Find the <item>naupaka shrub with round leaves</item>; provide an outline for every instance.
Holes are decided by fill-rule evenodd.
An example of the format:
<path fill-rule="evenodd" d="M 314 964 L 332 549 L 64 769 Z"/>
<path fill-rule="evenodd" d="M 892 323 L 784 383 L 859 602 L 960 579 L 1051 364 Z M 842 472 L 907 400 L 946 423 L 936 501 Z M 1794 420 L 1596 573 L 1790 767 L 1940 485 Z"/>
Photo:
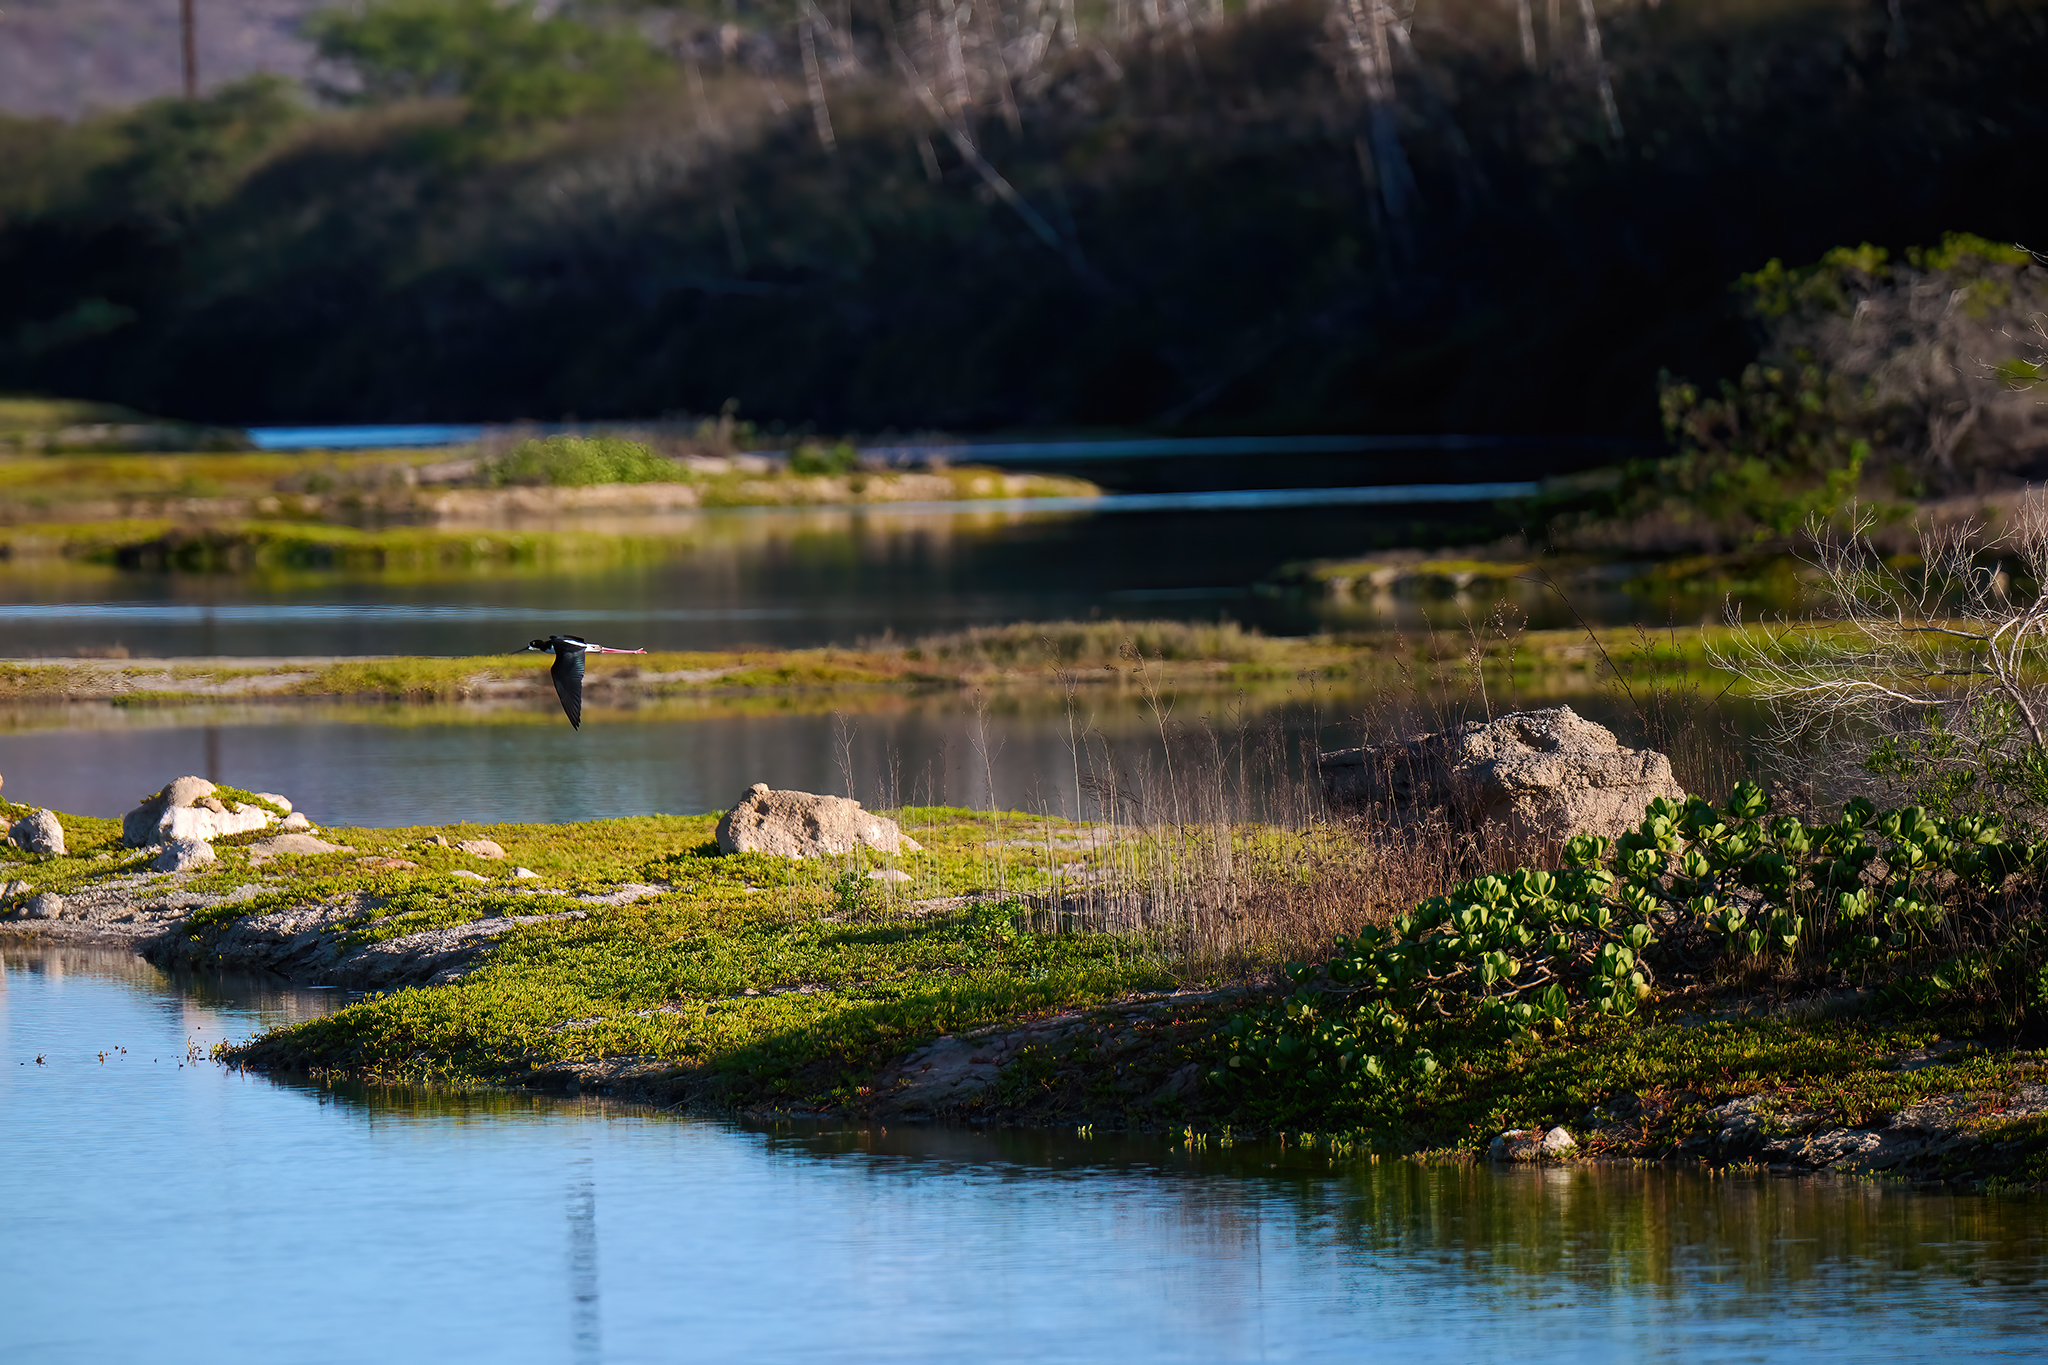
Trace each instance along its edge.
<path fill-rule="evenodd" d="M 1652 801 L 1641 824 L 1616 840 L 1581 835 L 1565 843 L 1563 868 L 1483 875 L 1390 921 L 1338 939 L 1325 967 L 1289 963 L 1293 994 L 1232 1021 L 1211 1079 L 1245 1106 L 1278 1114 L 1425 1086 L 1459 1048 L 1571 1025 L 1584 1016 L 1627 1018 L 1655 993 L 1656 971 L 1700 973 L 1723 963 L 1838 970 L 1881 980 L 1908 1002 L 1930 1004 L 1967 983 L 2013 985 L 2023 1008 L 2048 1004 L 2044 941 L 2034 877 L 2048 860 L 2048 845 L 2008 840 L 1997 817 L 1931 818 L 1917 806 L 1881 812 L 1859 797 L 1829 824 L 1771 815 L 1767 793 L 1744 782 L 1720 808 L 1698 798 Z"/>

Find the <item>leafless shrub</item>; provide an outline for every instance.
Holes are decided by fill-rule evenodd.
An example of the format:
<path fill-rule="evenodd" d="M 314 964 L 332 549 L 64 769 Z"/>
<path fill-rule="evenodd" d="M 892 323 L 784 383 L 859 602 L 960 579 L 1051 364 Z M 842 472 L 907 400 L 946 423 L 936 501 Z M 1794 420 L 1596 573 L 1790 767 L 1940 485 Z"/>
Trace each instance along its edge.
<path fill-rule="evenodd" d="M 1879 554 L 1867 516 L 1841 532 L 1817 521 L 1807 529 L 1827 605 L 1807 620 L 1750 623 L 1731 612 L 1732 638 L 1708 646 L 1715 663 L 1743 680 L 1772 710 L 1776 753 L 1837 794 L 1888 777 L 1929 805 L 1991 803 L 2006 811 L 2038 811 L 2048 800 L 2048 495 L 2030 488 L 1993 533 L 1968 519 L 1923 525 L 1918 557 L 1903 562 Z"/>

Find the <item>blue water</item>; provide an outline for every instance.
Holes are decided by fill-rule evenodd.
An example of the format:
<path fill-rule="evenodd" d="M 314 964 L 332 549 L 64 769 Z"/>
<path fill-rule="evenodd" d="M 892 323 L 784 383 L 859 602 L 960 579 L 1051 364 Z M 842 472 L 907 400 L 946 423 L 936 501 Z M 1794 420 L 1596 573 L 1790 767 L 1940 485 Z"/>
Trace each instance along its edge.
<path fill-rule="evenodd" d="M 1258 1144 L 1191 1152 L 1158 1139 L 833 1127 L 769 1131 L 587 1102 L 328 1088 L 232 1072 L 200 1058 L 212 1042 L 331 1008 L 329 994 L 205 976 L 174 981 L 126 954 L 0 946 L 0 1128 L 9 1176 L 0 1208 L 0 1359 L 15 1365 L 101 1361 L 890 1362 L 1586 1361 L 1785 1362 L 2041 1358 L 2048 1350 L 2048 1209 L 2041 1203 L 1768 1178 L 1701 1179 L 1674 1171 L 1519 1171 L 1344 1163 Z"/>

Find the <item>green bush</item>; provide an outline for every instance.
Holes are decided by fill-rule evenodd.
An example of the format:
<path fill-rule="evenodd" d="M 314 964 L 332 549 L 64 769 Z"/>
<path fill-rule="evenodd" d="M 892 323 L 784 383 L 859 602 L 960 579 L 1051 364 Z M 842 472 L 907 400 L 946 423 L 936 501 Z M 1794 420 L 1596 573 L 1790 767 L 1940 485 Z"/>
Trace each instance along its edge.
<path fill-rule="evenodd" d="M 678 465 L 635 441 L 606 437 L 553 436 L 525 441 L 504 455 L 482 462 L 478 474 L 491 486 L 530 485 L 573 487 L 619 483 L 679 482 L 683 475 Z"/>
<path fill-rule="evenodd" d="M 1831 518 L 1876 474 L 1884 491 L 1909 498 L 1964 491 L 1987 473 L 2012 471 L 2032 459 L 2043 429 L 2038 402 L 2020 391 L 2040 378 L 2043 368 L 2025 353 L 2030 323 L 2048 299 L 2024 252 L 1968 234 L 1950 233 L 1935 247 L 1910 249 L 1900 261 L 1872 245 L 1832 250 L 1812 265 L 1792 269 L 1776 258 L 1738 280 L 1735 290 L 1762 338 L 1757 360 L 1714 392 L 1664 373 L 1660 380 L 1660 409 L 1674 456 L 1633 466 L 1624 477 L 1618 511 L 1635 517 L 1659 510 L 1679 520 L 1712 524 L 1730 541 L 1789 537 L 1814 517 Z"/>
<path fill-rule="evenodd" d="M 815 443 L 802 443 L 791 453 L 789 467 L 792 473 L 807 475 L 836 475 L 849 472 L 858 466 L 859 459 L 857 450 L 849 443 L 841 442 L 828 447 Z"/>
<path fill-rule="evenodd" d="M 1391 922 L 1338 940 L 1327 967 L 1288 966 L 1298 989 L 1286 1000 L 1234 1019 L 1211 1082 L 1261 1117 L 1280 1118 L 1358 1106 L 1423 1088 L 1464 1049 L 1546 1029 L 1567 1030 L 1586 1017 L 1627 1018 L 1655 993 L 1653 958 L 1672 968 L 1769 966 L 1831 969 L 1882 982 L 1894 999 L 1919 1008 L 1954 1003 L 1962 996 L 1994 1001 L 2012 1023 L 2048 1002 L 2039 997 L 2048 946 L 2040 931 L 2038 899 L 2003 894 L 2048 862 L 2048 845 L 2008 841 L 1996 817 L 1931 818 L 1917 806 L 1880 813 L 1865 799 L 1850 801 L 1834 822 L 1811 826 L 1794 817 L 1768 818 L 1769 800 L 1755 784 L 1743 783 L 1719 810 L 1699 798 L 1653 801 L 1641 825 L 1614 842 L 1583 835 L 1565 845 L 1566 868 L 1481 876 Z"/>
<path fill-rule="evenodd" d="M 527 121 L 561 117 L 617 100 L 634 85 L 651 79 L 666 69 L 659 55 L 635 31 L 602 29 L 559 12 L 542 18 L 532 6 L 495 0 L 373 0 L 359 10 L 331 9 L 314 15 L 307 28 L 323 57 L 356 72 L 364 99 L 377 100 L 460 95 L 479 114 L 499 121 Z"/>

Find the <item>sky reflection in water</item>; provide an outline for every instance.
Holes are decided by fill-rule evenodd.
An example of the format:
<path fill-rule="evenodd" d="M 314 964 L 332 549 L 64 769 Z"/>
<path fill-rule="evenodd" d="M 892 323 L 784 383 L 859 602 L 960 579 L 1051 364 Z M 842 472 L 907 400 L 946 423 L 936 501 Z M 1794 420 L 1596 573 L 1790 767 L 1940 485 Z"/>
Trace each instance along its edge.
<path fill-rule="evenodd" d="M 2043 1204 L 1763 1177 L 1710 1181 L 1667 1170 L 1516 1172 L 1394 1163 L 1341 1166 L 1261 1144 L 1190 1154 L 1154 1141 L 930 1130 L 772 1132 L 516 1096 L 337 1091 L 178 1063 L 186 1049 L 329 1006 L 328 995 L 216 979 L 173 982 L 126 954 L 8 948 L 0 1017 L 0 1098 L 12 1178 L 0 1212 L 0 1357 L 12 1361 L 244 1359 L 1238 1361 L 1284 1360 L 1789 1361 L 2041 1356 L 2048 1348 Z"/>

